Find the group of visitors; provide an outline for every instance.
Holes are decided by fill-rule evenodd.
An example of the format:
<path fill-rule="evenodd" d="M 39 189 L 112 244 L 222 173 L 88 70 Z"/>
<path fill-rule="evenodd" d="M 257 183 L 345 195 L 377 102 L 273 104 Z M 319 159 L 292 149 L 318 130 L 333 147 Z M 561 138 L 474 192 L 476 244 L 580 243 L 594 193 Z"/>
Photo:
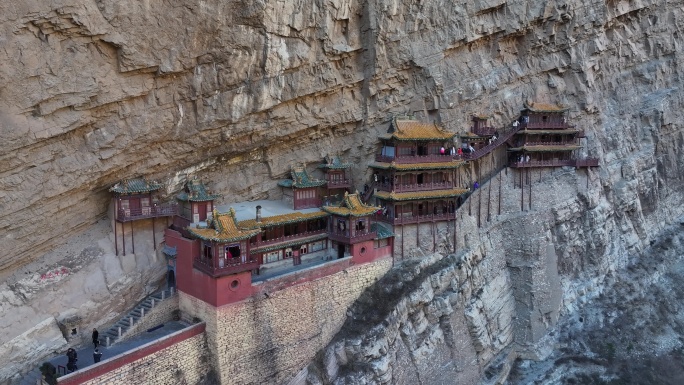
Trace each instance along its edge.
<path fill-rule="evenodd" d="M 73 372 L 78 370 L 77 364 L 78 358 L 77 351 L 73 348 L 68 348 L 66 353 L 67 359 L 67 363 L 66 368 L 69 372 Z M 101 361 L 102 353 L 98 349 L 100 342 L 99 337 L 99 333 L 95 327 L 92 333 L 92 342 L 94 346 L 93 359 L 94 363 L 97 363 Z"/>

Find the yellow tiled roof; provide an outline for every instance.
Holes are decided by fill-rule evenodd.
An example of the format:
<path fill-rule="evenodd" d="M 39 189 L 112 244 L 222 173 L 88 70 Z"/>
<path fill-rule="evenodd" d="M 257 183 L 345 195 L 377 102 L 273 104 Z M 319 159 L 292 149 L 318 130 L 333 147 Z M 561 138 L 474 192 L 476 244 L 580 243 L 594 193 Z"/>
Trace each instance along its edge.
<path fill-rule="evenodd" d="M 532 111 L 537 112 L 560 112 L 568 110 L 568 108 L 561 105 L 550 104 L 548 103 L 542 103 L 530 102 L 526 104 L 526 107 Z"/>
<path fill-rule="evenodd" d="M 340 206 L 327 206 L 323 207 L 323 210 L 332 214 L 343 216 L 355 216 L 355 217 L 371 215 L 381 209 L 378 207 L 363 204 L 361 201 L 358 193 L 352 194 L 345 193 L 344 198 Z"/>
<path fill-rule="evenodd" d="M 403 120 L 395 119 L 393 122 L 394 132 L 380 136 L 387 139 L 392 138 L 400 140 L 449 140 L 453 138 L 454 134 L 443 130 L 435 124 L 430 124 L 421 122 L 414 120 Z"/>
<path fill-rule="evenodd" d="M 188 228 L 188 231 L 192 234 L 202 239 L 220 242 L 229 242 L 247 239 L 259 233 L 261 230 L 244 230 L 237 227 L 235 220 L 235 211 L 231 208 L 228 213 L 221 214 L 216 210 L 213 211 L 213 216 L 209 226 L 209 228 L 202 229 L 192 228 Z"/>
<path fill-rule="evenodd" d="M 467 193 L 468 189 L 458 188 L 452 189 L 426 191 L 410 192 L 404 192 L 400 193 L 394 192 L 378 191 L 375 195 L 377 198 L 395 201 L 402 201 L 424 199 L 442 198 L 458 196 Z"/>
<path fill-rule="evenodd" d="M 457 168 L 466 163 L 462 160 L 453 160 L 448 162 L 430 162 L 420 163 L 398 164 L 394 162 L 389 163 L 385 162 L 374 162 L 369 165 L 372 168 L 386 169 L 407 170 L 418 170 L 441 169 L 452 169 Z"/>
<path fill-rule="evenodd" d="M 566 151 L 569 151 L 581 148 L 583 147 L 579 145 L 525 145 L 527 146 L 518 147 L 509 149 L 509 151 L 516 152 L 516 151 L 539 152 Z"/>
<path fill-rule="evenodd" d="M 311 219 L 322 218 L 328 216 L 328 213 L 321 211 L 315 211 L 317 212 L 305 213 L 297 212 L 273 216 L 262 218 L 260 222 L 256 222 L 256 219 L 251 219 L 240 221 L 238 224 L 239 227 L 245 229 L 257 229 L 261 227 L 269 227 L 283 224 L 296 223 Z"/>

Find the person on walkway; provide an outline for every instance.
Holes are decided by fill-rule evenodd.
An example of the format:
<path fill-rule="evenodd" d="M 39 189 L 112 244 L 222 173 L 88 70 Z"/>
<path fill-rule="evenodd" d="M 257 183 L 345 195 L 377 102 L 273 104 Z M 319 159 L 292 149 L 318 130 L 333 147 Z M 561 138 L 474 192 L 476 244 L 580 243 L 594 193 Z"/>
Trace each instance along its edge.
<path fill-rule="evenodd" d="M 474 191 L 475 190 L 479 188 L 479 183 L 476 181 L 475 180 L 473 187 Z"/>
<path fill-rule="evenodd" d="M 93 355 L 94 363 L 99 363 L 101 360 L 102 353 L 97 349 L 95 349 Z"/>
<path fill-rule="evenodd" d="M 73 348 L 69 348 L 67 351 L 66 356 L 67 354 L 68 361 L 66 366 L 68 371 L 72 372 L 76 371 L 78 369 L 76 365 L 77 359 L 77 353 Z"/>
<path fill-rule="evenodd" d="M 96 350 L 99 345 L 99 333 L 96 328 L 93 328 L 92 337 L 92 341 Z"/>
<path fill-rule="evenodd" d="M 519 124 L 518 120 L 515 120 L 513 123 L 513 127 L 516 128 L 520 125 Z"/>
<path fill-rule="evenodd" d="M 459 147 L 457 151 L 457 155 L 460 157 L 462 157 L 463 153 L 463 151 L 461 147 Z"/>
<path fill-rule="evenodd" d="M 530 161 L 530 156 L 528 155 L 526 155 L 525 160 L 526 163 L 529 163 Z"/>

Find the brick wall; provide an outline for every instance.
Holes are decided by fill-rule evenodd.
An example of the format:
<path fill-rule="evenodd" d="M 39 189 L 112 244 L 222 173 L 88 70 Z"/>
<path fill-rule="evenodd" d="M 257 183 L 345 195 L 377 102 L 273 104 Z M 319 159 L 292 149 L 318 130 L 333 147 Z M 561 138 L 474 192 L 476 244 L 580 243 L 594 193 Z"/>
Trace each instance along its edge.
<path fill-rule="evenodd" d="M 209 349 L 213 354 L 218 374 L 223 384 L 239 383 L 280 384 L 295 376 L 314 356 L 316 352 L 328 343 L 345 321 L 347 309 L 362 292 L 390 269 L 392 262 L 389 257 L 371 263 L 352 266 L 329 276 L 306 282 L 274 292 L 261 292 L 259 296 L 237 303 L 216 308 L 198 299 L 184 293 L 179 293 L 180 310 L 205 321 Z"/>
<path fill-rule="evenodd" d="M 88 384 L 135 384 L 156 385 L 177 384 L 181 383 L 194 384 L 207 375 L 210 370 L 204 324 L 197 324 L 118 356 L 105 360 L 100 363 L 83 369 L 58 379 L 58 384 L 63 385 Z"/>

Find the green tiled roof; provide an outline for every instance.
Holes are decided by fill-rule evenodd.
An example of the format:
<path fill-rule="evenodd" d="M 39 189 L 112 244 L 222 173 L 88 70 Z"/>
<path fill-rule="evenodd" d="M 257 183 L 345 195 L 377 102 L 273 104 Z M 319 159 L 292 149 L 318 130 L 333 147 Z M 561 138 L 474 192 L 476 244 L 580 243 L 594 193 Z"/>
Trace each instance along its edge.
<path fill-rule="evenodd" d="M 288 247 L 316 241 L 328 238 L 328 233 L 323 233 L 290 241 L 253 249 L 250 250 L 250 254 L 264 253 Z"/>
<path fill-rule="evenodd" d="M 221 195 L 213 195 L 208 193 L 204 185 L 201 181 L 197 180 L 192 180 L 187 183 L 186 187 L 186 191 L 181 192 L 177 197 L 178 200 L 195 202 L 210 201 L 214 200 Z"/>
<path fill-rule="evenodd" d="M 323 210 L 331 214 L 347 217 L 351 216 L 358 217 L 371 215 L 380 210 L 380 207 L 370 206 L 363 203 L 360 198 L 358 193 L 352 194 L 345 193 L 344 199 L 339 206 L 326 206 L 322 207 Z"/>
<path fill-rule="evenodd" d="M 149 181 L 143 178 L 137 178 L 135 179 L 126 179 L 121 181 L 115 185 L 110 188 L 109 191 L 120 194 L 125 194 L 146 193 L 158 190 L 163 186 L 158 183 L 153 181 Z"/>
<path fill-rule="evenodd" d="M 389 238 L 394 236 L 394 233 L 389 229 L 383 225 L 379 223 L 372 223 L 370 228 L 372 232 L 374 232 L 373 231 L 377 233 L 377 235 L 376 239 L 382 239 Z"/>
<path fill-rule="evenodd" d="M 343 163 L 339 157 L 340 156 L 325 156 L 325 162 L 327 163 L 321 164 L 317 167 L 319 168 L 330 169 L 344 169 L 349 168 L 353 165 L 350 163 Z"/>
<path fill-rule="evenodd" d="M 320 180 L 311 178 L 304 167 L 294 167 L 291 172 L 291 179 L 279 181 L 278 185 L 285 187 L 303 188 L 312 187 L 317 187 L 326 184 L 326 180 Z"/>

